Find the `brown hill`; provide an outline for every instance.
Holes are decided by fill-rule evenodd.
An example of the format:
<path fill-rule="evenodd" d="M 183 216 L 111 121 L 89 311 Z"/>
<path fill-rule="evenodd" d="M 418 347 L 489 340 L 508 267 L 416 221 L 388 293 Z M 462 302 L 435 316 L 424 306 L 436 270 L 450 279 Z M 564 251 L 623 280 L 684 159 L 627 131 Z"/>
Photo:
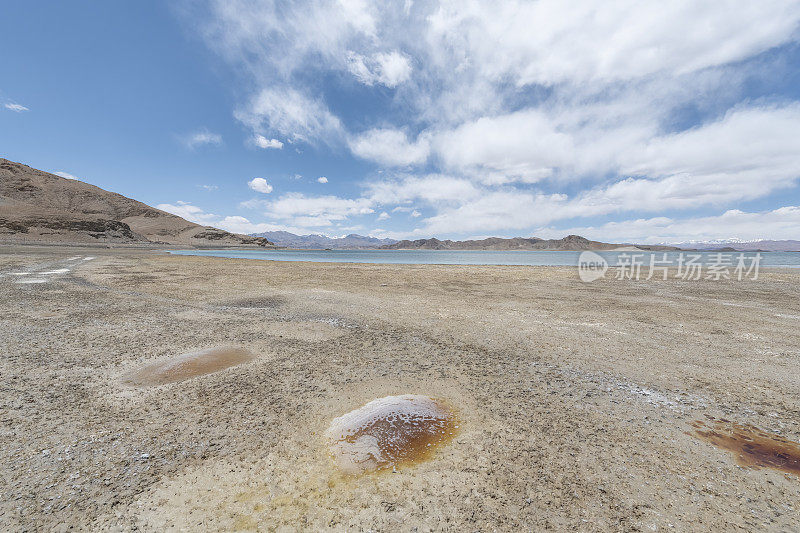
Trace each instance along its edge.
<path fill-rule="evenodd" d="M 70 243 L 151 243 L 200 246 L 272 246 L 268 239 L 236 234 L 208 226 L 202 226 L 126 197 L 77 180 L 66 179 L 25 165 L 0 158 L 0 239 L 13 242 Z"/>
<path fill-rule="evenodd" d="M 634 249 L 649 250 L 676 250 L 677 248 L 666 246 L 656 246 L 612 244 L 589 240 L 583 237 L 575 235 L 570 235 L 561 239 L 521 238 L 523 237 L 507 238 L 492 237 L 480 240 L 471 240 L 459 241 L 432 239 L 421 239 L 413 241 L 404 240 L 380 248 L 385 249 L 419 249 L 442 250 L 539 250 L 562 251 L 601 250 L 613 250 L 629 246 Z"/>

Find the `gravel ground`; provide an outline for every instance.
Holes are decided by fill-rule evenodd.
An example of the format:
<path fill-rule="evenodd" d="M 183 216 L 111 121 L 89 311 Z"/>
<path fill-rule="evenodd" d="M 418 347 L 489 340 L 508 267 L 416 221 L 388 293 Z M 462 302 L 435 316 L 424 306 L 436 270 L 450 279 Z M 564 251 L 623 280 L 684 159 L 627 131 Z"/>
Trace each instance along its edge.
<path fill-rule="evenodd" d="M 692 421 L 712 416 L 752 425 L 800 442 L 800 272 L 787 269 L 762 273 L 758 281 L 600 281 L 583 285 L 569 268 L 319 264 L 172 256 L 159 251 L 0 247 L 0 522 L 3 530 L 281 530 L 310 529 L 427 531 L 432 530 L 757 530 L 800 531 L 800 479 L 780 471 L 739 467 L 730 454 L 690 435 Z M 349 477 L 337 473 L 325 449 L 323 434 L 331 420 L 376 398 L 399 394 L 424 394 L 445 399 L 459 410 L 460 434 L 429 461 L 399 470 Z M 163 358 L 219 346 L 239 346 L 257 355 L 253 361 L 181 382 L 137 389 L 122 382 L 126 373 Z"/>

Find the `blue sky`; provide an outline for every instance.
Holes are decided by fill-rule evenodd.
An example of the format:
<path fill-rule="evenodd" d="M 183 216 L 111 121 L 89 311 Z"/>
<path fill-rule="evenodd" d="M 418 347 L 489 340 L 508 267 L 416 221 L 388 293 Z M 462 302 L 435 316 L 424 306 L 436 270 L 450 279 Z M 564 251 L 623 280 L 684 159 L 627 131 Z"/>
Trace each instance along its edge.
<path fill-rule="evenodd" d="M 322 1 L 314 4 L 222 0 L 202 2 L 9 2 L 4 7 L 4 27 L 0 39 L 0 156 L 86 181 L 200 222 L 239 232 L 276 230 L 341 235 L 353 232 L 391 238 L 514 236 L 559 237 L 571 232 L 609 241 L 666 242 L 714 239 L 800 238 L 800 5 L 797 1 L 641 2 L 610 0 L 605 2 L 540 0 L 532 2 L 400 2 Z"/>

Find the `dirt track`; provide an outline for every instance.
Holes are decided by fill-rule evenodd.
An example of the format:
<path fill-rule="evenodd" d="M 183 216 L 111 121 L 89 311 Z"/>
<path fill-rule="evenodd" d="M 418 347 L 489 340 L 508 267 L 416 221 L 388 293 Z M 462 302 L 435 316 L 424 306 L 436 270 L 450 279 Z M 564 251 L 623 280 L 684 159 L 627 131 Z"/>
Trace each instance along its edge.
<path fill-rule="evenodd" d="M 800 271 L 780 270 L 764 273 L 758 281 L 600 281 L 583 285 L 569 268 L 312 264 L 170 256 L 159 252 L 16 248 L 0 248 L 0 522 L 5 530 L 50 529 L 70 525 L 86 529 L 243 529 L 452 530 L 573 529 L 584 530 L 800 530 L 800 479 L 774 470 L 739 468 L 731 455 L 689 435 L 690 423 L 707 415 L 750 424 L 800 442 Z M 431 461 L 399 471 L 347 478 L 335 472 L 321 436 L 330 420 L 377 397 L 408 392 L 445 398 L 459 409 L 462 432 Z M 245 347 L 257 356 L 253 361 L 183 382 L 148 388 L 126 386 L 122 374 L 158 359 L 212 346 Z M 18 283 L 39 277 L 43 283 Z"/>

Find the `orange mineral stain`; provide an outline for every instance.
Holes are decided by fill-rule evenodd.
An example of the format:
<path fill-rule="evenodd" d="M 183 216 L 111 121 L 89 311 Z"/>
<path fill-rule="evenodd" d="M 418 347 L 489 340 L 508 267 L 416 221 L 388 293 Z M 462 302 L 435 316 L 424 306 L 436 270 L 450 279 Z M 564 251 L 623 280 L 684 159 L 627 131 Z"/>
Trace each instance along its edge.
<path fill-rule="evenodd" d="M 727 420 L 710 417 L 708 423 L 698 420 L 690 424 L 694 429 L 692 435 L 713 445 L 732 453 L 737 464 L 743 467 L 756 469 L 769 468 L 793 474 L 800 475 L 800 444 L 789 440 L 775 434 L 764 431 L 752 425 L 734 423 Z"/>
<path fill-rule="evenodd" d="M 249 351 L 242 348 L 211 348 L 204 350 L 184 354 L 162 361 L 156 362 L 129 373 L 123 377 L 123 381 L 134 386 L 145 387 L 173 383 L 222 370 L 252 360 L 255 356 Z"/>
<path fill-rule="evenodd" d="M 386 396 L 372 401 L 362 407 L 333 420 L 326 434 L 331 454 L 339 469 L 348 474 L 355 474 L 411 464 L 430 459 L 435 449 L 453 438 L 459 425 L 453 409 L 441 400 L 419 395 Z"/>

